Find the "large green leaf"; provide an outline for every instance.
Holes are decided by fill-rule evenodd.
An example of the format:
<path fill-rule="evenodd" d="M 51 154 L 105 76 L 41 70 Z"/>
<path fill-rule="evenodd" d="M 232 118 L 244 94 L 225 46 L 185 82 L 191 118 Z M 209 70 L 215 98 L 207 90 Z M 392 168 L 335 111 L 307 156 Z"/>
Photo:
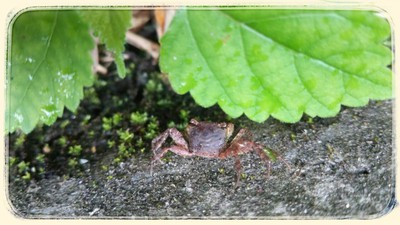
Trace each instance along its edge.
<path fill-rule="evenodd" d="M 349 106 L 359 106 L 367 104 L 369 99 L 384 99 L 392 97 L 392 72 L 387 67 L 391 62 L 392 52 L 381 43 L 390 37 L 390 27 L 387 21 L 373 12 L 363 11 L 285 10 L 246 9 L 231 10 L 182 10 L 177 13 L 168 31 L 161 41 L 160 67 L 162 71 L 169 74 L 169 78 L 175 91 L 181 94 L 189 91 L 198 104 L 208 107 L 216 103 L 230 116 L 237 117 L 244 113 L 251 119 L 260 122 L 266 120 L 270 115 L 284 122 L 297 122 L 304 112 L 311 116 L 329 117 L 337 114 L 341 104 Z"/>
<path fill-rule="evenodd" d="M 26 133 L 30 132 L 39 121 L 49 124 L 53 123 L 57 117 L 62 115 L 65 106 L 71 110 L 75 110 L 83 96 L 83 86 L 90 86 L 93 81 L 93 75 L 91 69 L 92 61 L 90 53 L 94 46 L 87 24 L 83 22 L 75 11 L 27 11 L 20 15 L 12 25 L 11 42 L 7 78 L 7 94 L 6 127 L 7 131 L 11 132 L 20 127 Z"/>
<path fill-rule="evenodd" d="M 118 73 L 121 78 L 125 78 L 126 72 L 123 56 L 124 47 L 125 39 L 125 34 L 128 29 L 131 25 L 132 12 L 127 10 L 83 10 L 79 12 L 85 21 L 89 23 L 91 29 L 93 29 L 95 35 L 99 37 L 101 42 L 105 44 L 108 49 L 113 52 L 114 55 Z"/>

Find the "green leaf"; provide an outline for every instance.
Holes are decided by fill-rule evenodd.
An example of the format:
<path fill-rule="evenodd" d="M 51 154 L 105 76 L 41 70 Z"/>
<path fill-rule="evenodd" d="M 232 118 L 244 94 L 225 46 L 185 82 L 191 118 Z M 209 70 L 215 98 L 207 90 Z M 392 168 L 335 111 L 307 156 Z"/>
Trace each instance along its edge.
<path fill-rule="evenodd" d="M 109 50 L 113 52 L 118 73 L 121 78 L 125 78 L 126 72 L 123 56 L 124 47 L 125 39 L 125 34 L 128 29 L 131 25 L 130 20 L 131 22 L 132 13 L 131 11 L 123 10 L 85 10 L 83 11 L 79 11 L 80 14 L 85 21 L 89 23 L 91 29 L 93 29 L 94 35 L 99 37 L 101 42 L 105 44 Z"/>
<path fill-rule="evenodd" d="M 7 78 L 7 83 L 6 131 L 11 132 L 18 128 L 27 133 L 31 131 L 39 121 L 49 124 L 53 123 L 57 117 L 62 115 L 65 106 L 74 112 L 83 96 L 83 87 L 93 84 L 93 74 L 91 69 L 92 61 L 90 53 L 94 47 L 94 43 L 89 31 L 87 24 L 82 21 L 75 11 L 27 11 L 18 16 L 12 26 L 10 51 Z"/>
<path fill-rule="evenodd" d="M 245 9 L 231 10 L 182 10 L 178 12 L 161 42 L 160 66 L 162 71 L 168 74 L 173 89 L 181 95 L 189 91 L 197 103 L 207 108 L 217 103 L 230 116 L 237 117 L 245 113 L 250 119 L 260 122 L 266 120 L 270 115 L 284 122 L 297 122 L 304 112 L 311 116 L 330 117 L 335 115 L 339 112 L 341 104 L 349 106 L 361 106 L 367 104 L 369 99 L 384 99 L 392 97 L 392 72 L 387 66 L 391 64 L 392 52 L 381 43 L 390 38 L 390 26 L 386 20 L 370 11 L 286 10 Z"/>

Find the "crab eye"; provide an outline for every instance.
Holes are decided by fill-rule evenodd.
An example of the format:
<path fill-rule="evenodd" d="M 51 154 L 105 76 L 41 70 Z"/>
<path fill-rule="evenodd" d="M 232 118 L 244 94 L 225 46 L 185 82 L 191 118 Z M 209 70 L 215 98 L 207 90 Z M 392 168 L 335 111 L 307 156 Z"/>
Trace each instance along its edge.
<path fill-rule="evenodd" d="M 196 120 L 192 118 L 189 122 L 190 124 L 197 125 L 199 122 Z"/>

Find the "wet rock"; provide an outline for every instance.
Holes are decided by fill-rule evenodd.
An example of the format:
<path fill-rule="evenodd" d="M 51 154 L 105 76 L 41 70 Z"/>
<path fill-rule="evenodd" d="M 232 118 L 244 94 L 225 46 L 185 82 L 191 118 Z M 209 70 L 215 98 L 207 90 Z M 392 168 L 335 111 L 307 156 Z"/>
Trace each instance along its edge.
<path fill-rule="evenodd" d="M 289 164 L 290 168 L 281 161 L 272 162 L 272 175 L 265 180 L 266 168 L 256 154 L 241 155 L 244 176 L 239 187 L 235 188 L 235 180 L 234 159 L 221 160 L 198 158 L 183 158 L 175 155 L 171 156 L 168 163 L 155 165 L 152 177 L 149 170 L 150 155 L 144 154 L 134 157 L 120 166 L 115 166 L 107 173 L 99 169 L 102 167 L 91 161 L 90 168 L 80 177 L 64 178 L 54 176 L 24 185 L 17 181 L 9 182 L 9 198 L 15 212 L 22 217 L 54 218 L 71 217 L 107 217 L 152 218 L 323 218 L 375 218 L 389 212 L 395 203 L 394 194 L 394 168 L 392 138 L 392 101 L 372 102 L 367 106 L 359 108 L 344 108 L 337 117 L 326 119 L 316 118 L 311 122 L 302 122 L 287 125 L 271 118 L 261 125 L 241 118 L 236 122 L 254 131 L 255 139 L 273 149 Z"/>

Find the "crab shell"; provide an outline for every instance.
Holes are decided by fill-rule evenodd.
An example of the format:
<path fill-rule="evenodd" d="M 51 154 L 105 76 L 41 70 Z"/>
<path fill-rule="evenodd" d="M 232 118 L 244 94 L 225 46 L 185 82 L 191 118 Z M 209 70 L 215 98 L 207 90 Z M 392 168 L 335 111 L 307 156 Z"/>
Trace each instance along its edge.
<path fill-rule="evenodd" d="M 234 125 L 230 123 L 219 123 L 203 122 L 199 122 L 195 120 L 191 120 L 189 124 L 186 129 L 186 139 L 188 142 L 189 147 L 189 151 L 197 155 L 204 157 L 215 158 L 223 151 L 227 148 L 228 143 L 229 139 L 232 135 L 234 130 Z"/>

